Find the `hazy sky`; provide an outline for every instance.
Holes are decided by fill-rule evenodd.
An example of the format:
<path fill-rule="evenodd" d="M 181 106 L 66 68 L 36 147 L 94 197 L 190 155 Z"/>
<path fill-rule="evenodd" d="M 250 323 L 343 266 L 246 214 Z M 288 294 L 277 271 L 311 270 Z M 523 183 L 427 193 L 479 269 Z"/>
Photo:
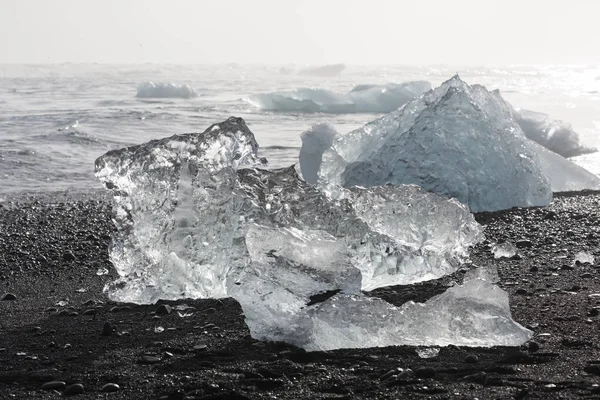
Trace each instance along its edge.
<path fill-rule="evenodd" d="M 109 63 L 220 63 L 224 62 L 257 63 L 277 63 L 430 64 L 458 64 L 481 65 L 518 63 L 561 64 L 600 63 L 600 0 L 592 0 L 281 0 L 0 0 L 0 63 L 96 62 Z"/>

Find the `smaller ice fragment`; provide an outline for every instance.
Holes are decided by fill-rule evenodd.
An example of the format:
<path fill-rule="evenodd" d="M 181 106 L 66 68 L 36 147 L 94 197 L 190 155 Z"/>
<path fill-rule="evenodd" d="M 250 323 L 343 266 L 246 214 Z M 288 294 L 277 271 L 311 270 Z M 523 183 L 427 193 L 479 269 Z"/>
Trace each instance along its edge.
<path fill-rule="evenodd" d="M 575 256 L 574 263 L 578 261 L 580 263 L 588 263 L 593 264 L 595 260 L 594 256 L 592 254 L 585 252 L 581 251 L 583 252 L 578 252 Z"/>
<path fill-rule="evenodd" d="M 423 348 L 421 347 L 416 349 L 416 351 L 420 358 L 428 359 L 429 358 L 433 358 L 439 355 L 440 349 L 435 347 L 427 347 Z"/>
<path fill-rule="evenodd" d="M 495 267 L 478 267 L 467 271 L 463 278 L 463 283 L 465 283 L 477 279 L 485 281 L 491 283 L 496 283 L 500 281 L 499 276 L 497 271 Z"/>
<path fill-rule="evenodd" d="M 497 244 L 491 249 L 495 259 L 504 258 L 511 258 L 517 254 L 517 249 L 515 245 L 510 242 L 506 242 Z"/>

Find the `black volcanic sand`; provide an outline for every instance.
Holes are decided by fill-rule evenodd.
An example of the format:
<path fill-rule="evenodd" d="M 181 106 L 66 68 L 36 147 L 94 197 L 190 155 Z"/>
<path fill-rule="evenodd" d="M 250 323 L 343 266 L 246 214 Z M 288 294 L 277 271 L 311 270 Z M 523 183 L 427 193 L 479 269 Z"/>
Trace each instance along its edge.
<path fill-rule="evenodd" d="M 171 309 L 158 305 L 142 306 L 110 302 L 102 292 L 104 284 L 117 276 L 106 255 L 112 229 L 110 206 L 105 195 L 72 197 L 65 195 L 0 203 L 0 296 L 10 292 L 17 299 L 0 301 L 0 398 L 37 399 L 56 398 L 64 393 L 59 383 L 58 390 L 42 390 L 42 384 L 52 381 L 83 385 L 84 393 L 76 398 L 145 399 L 422 399 L 549 399 L 600 398 L 600 249 L 600 193 L 581 193 L 558 195 L 551 207 L 478 214 L 476 219 L 485 226 L 487 240 L 472 251 L 473 265 L 497 265 L 503 289 L 509 292 L 514 319 L 536 332 L 533 341 L 519 348 L 497 347 L 492 348 L 442 347 L 437 358 L 421 359 L 414 348 L 406 346 L 307 353 L 286 344 L 257 342 L 249 336 L 239 304 L 232 299 L 168 301 Z M 445 290 L 452 280 L 460 282 L 466 267 L 448 278 L 413 286 L 379 289 L 376 294 L 397 305 L 409 300 L 423 301 Z M 495 260 L 490 250 L 492 244 L 507 240 L 520 245 L 518 255 L 512 259 Z M 581 250 L 593 254 L 598 259 L 594 265 L 573 263 L 575 254 Z M 119 390 L 111 394 L 100 391 L 108 383 L 118 384 Z"/>

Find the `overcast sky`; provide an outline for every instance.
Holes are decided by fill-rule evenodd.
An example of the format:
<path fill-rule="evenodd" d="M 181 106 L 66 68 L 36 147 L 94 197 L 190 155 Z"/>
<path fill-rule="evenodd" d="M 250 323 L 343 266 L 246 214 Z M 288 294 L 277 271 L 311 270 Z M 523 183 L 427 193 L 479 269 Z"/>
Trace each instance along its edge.
<path fill-rule="evenodd" d="M 98 62 L 105 63 L 281 63 L 422 64 L 484 65 L 505 64 L 581 64 L 600 63 L 600 0 L 262 0 L 0 0 L 0 63 Z"/>

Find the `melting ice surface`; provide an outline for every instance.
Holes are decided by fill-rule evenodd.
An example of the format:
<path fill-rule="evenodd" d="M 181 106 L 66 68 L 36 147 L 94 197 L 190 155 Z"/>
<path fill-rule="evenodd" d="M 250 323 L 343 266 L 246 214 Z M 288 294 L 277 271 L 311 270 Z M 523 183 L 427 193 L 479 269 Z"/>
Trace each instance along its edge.
<path fill-rule="evenodd" d="M 303 148 L 300 154 L 301 171 L 319 166 L 319 170 L 304 176 L 310 183 L 317 183 L 332 195 L 337 196 L 338 187 L 372 187 L 387 183 L 398 184 L 416 184 L 429 191 L 455 198 L 468 205 L 474 212 L 506 209 L 518 206 L 547 206 L 552 199 L 552 191 L 577 190 L 600 187 L 598 178 L 558 155 L 527 139 L 525 135 L 513 117 L 512 107 L 504 101 L 498 91 L 490 92 L 480 85 L 469 86 L 456 76 L 437 88 L 411 101 L 401 108 L 347 134 L 337 136 L 331 127 L 323 133 L 328 140 L 316 140 L 323 128 L 318 127 L 303 135 Z M 320 143 L 332 143 L 328 147 L 317 149 Z"/>
<path fill-rule="evenodd" d="M 261 109 L 283 112 L 297 112 L 314 113 L 318 112 L 339 114 L 346 113 L 385 113 L 393 111 L 431 88 L 430 83 L 425 81 L 415 81 L 397 84 L 393 83 L 382 85 L 358 85 L 348 93 L 342 94 L 323 89 L 311 88 L 300 88 L 293 91 L 268 93 L 255 95 L 246 100 L 251 104 Z"/>
<path fill-rule="evenodd" d="M 141 98 L 189 98 L 196 97 L 197 95 L 196 91 L 191 87 L 187 85 L 180 85 L 168 83 L 143 82 L 138 87 L 136 97 Z"/>
<path fill-rule="evenodd" d="M 466 260 L 468 248 L 482 239 L 480 228 L 464 204 L 425 191 L 414 185 L 345 189 L 343 198 L 333 199 L 299 178 L 294 168 L 269 171 L 256 168 L 258 144 L 242 119 L 232 118 L 212 126 L 203 133 L 179 135 L 107 153 L 96 161 L 96 174 L 114 194 L 114 218 L 117 229 L 109 255 L 121 278 L 105 288 L 114 300 L 148 303 L 163 299 L 232 296 L 240 302 L 253 338 L 286 341 L 310 350 L 407 344 L 432 346 L 449 344 L 466 345 L 519 345 L 530 338 L 532 334 L 511 319 L 507 295 L 488 278 L 494 273 L 469 274 L 469 279 L 422 304 L 412 302 L 396 307 L 380 299 L 366 296 L 361 290 L 420 281 L 443 276 L 454 271 Z"/>

